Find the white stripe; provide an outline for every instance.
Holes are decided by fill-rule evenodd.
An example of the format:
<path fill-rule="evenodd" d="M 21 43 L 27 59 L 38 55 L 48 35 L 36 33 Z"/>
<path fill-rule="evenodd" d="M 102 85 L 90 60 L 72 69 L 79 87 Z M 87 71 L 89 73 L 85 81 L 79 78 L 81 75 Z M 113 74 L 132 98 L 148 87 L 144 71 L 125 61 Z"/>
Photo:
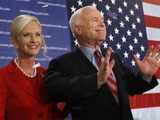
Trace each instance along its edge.
<path fill-rule="evenodd" d="M 49 7 L 47 6 L 51 6 L 56 7 L 66 8 L 66 5 L 61 4 L 57 4 L 46 2 L 44 2 L 38 1 L 37 4 L 41 4 L 41 5 Z"/>
<path fill-rule="evenodd" d="M 0 47 L 13 47 L 13 45 L 11 44 L 0 44 Z"/>
<path fill-rule="evenodd" d="M 143 2 L 143 6 L 144 14 L 147 15 L 151 16 L 160 17 L 160 11 L 159 13 L 160 9 L 160 5 L 151 4 L 149 3 Z"/>
<path fill-rule="evenodd" d="M 158 29 L 159 28 L 146 27 L 147 36 L 148 40 L 151 40 L 160 41 L 160 28 Z"/>
<path fill-rule="evenodd" d="M 159 84 L 157 86 L 150 90 L 144 93 L 144 94 L 151 93 L 160 93 L 160 78 L 158 81 Z"/>
<path fill-rule="evenodd" d="M 14 58 L 11 56 L 0 56 L 0 60 L 10 60 Z"/>
<path fill-rule="evenodd" d="M 9 8 L 1 7 L 0 5 L 0 11 L 11 11 L 11 9 Z"/>
<path fill-rule="evenodd" d="M 18 1 L 29 2 L 32 0 L 15 0 Z"/>
<path fill-rule="evenodd" d="M 42 26 L 47 27 L 60 28 L 64 29 L 68 29 L 68 26 L 57 25 L 49 24 L 41 24 Z"/>
<path fill-rule="evenodd" d="M 70 51 L 68 48 L 62 47 L 51 46 L 47 46 L 48 51 L 49 50 L 53 50 L 64 51 Z"/>
<path fill-rule="evenodd" d="M 148 108 L 134 109 L 132 109 L 132 113 L 134 118 L 134 120 L 160 120 L 160 107 L 148 107 Z"/>
<path fill-rule="evenodd" d="M 6 36 L 10 35 L 10 32 L 0 31 L 0 34 L 3 35 L 8 35 Z"/>
<path fill-rule="evenodd" d="M 46 12 L 40 12 L 28 10 L 24 10 L 23 9 L 19 10 L 21 13 L 25 13 L 30 14 L 43 16 L 48 16 L 50 15 Z"/>
<path fill-rule="evenodd" d="M 0 18 L 0 22 L 9 23 L 13 20 L 1 19 Z"/>

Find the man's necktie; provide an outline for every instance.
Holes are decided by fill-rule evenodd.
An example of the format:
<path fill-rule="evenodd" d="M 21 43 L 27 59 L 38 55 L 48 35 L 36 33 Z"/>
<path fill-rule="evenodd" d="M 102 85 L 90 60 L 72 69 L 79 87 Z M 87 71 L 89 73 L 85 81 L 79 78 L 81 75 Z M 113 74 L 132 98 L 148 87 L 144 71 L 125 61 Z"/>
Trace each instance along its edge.
<path fill-rule="evenodd" d="M 96 63 L 98 67 L 99 68 L 101 64 L 101 61 L 102 55 L 99 50 L 96 50 L 94 53 L 94 58 L 95 56 Z"/>
<path fill-rule="evenodd" d="M 110 76 L 109 76 L 107 80 L 107 84 L 111 91 L 114 96 L 117 97 L 118 93 L 117 86 L 117 80 L 116 80 L 114 75 L 113 74 L 112 72 Z M 99 68 L 101 64 L 101 60 L 102 54 L 99 52 L 101 51 L 96 50 L 94 53 L 94 55 L 96 62 L 96 63 Z"/>
<path fill-rule="evenodd" d="M 112 92 L 112 93 L 116 98 L 118 94 L 117 84 L 117 81 L 113 75 L 113 73 L 111 73 L 111 74 L 108 78 L 107 83 L 109 87 Z"/>

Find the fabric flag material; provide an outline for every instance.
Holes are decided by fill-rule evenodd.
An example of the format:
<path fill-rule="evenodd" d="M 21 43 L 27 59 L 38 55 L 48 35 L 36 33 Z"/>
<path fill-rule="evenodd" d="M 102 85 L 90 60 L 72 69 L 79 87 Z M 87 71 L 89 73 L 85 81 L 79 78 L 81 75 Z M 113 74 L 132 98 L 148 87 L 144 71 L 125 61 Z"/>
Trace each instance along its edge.
<path fill-rule="evenodd" d="M 157 86 L 157 87 L 149 91 L 148 91 L 142 95 L 137 95 L 130 98 L 131 100 L 132 112 L 136 120 L 159 120 L 160 118 L 160 85 Z M 160 13 L 158 12 L 160 9 L 160 1 L 158 0 L 144 0 L 143 3 L 144 16 L 144 20 L 146 27 L 147 36 L 148 40 L 148 45 L 153 45 L 158 46 L 160 43 Z M 159 70 L 156 75 L 159 79 L 160 77 L 160 70 Z M 160 79 L 159 82 L 160 84 Z"/>
<path fill-rule="evenodd" d="M 160 9 L 160 1 L 158 0 L 147 0 L 143 1 L 139 0 L 68 0 L 67 3 L 68 9 L 68 13 L 69 17 L 79 8 L 83 6 L 90 5 L 92 5 L 96 7 L 100 10 L 102 15 L 104 16 L 106 25 L 107 25 L 107 35 L 106 40 L 103 44 L 102 46 L 103 48 L 112 47 L 115 52 L 118 53 L 123 63 L 132 70 L 136 75 L 136 67 L 135 62 L 133 58 L 134 53 L 137 57 L 142 58 L 145 53 L 147 49 L 148 45 L 156 45 L 156 46 L 160 44 L 160 13 L 158 12 Z M 147 115 L 142 112 L 148 110 L 149 110 L 148 115 L 152 117 L 153 118 L 152 114 L 154 113 L 158 115 L 157 112 L 159 112 L 160 114 L 160 106 L 159 109 L 160 103 L 160 96 L 159 92 L 160 90 L 160 86 L 159 86 L 150 92 L 143 95 L 139 95 L 137 96 L 131 97 L 131 105 L 133 114 L 136 120 L 145 120 L 151 120 L 150 117 L 147 118 Z M 153 120 L 158 120 L 160 119 L 160 115 L 155 117 L 158 117 Z M 156 76 L 160 76 L 160 71 L 158 71 Z M 150 112 L 152 110 L 155 112 Z M 144 115 L 146 118 L 144 119 Z M 159 100 L 156 99 L 159 98 Z M 156 110 L 153 109 L 155 108 Z"/>

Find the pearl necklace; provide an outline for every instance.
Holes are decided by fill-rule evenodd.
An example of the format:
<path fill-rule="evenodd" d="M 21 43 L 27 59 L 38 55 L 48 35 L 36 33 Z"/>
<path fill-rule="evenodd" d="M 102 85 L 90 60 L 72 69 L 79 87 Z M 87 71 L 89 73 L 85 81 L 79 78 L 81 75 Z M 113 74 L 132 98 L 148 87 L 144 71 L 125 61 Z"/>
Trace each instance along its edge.
<path fill-rule="evenodd" d="M 34 73 L 31 75 L 25 72 L 19 65 L 17 61 L 19 59 L 15 58 L 14 61 L 14 62 L 20 71 L 26 76 L 30 78 L 34 78 L 37 74 L 37 70 L 35 66 L 34 68 Z"/>

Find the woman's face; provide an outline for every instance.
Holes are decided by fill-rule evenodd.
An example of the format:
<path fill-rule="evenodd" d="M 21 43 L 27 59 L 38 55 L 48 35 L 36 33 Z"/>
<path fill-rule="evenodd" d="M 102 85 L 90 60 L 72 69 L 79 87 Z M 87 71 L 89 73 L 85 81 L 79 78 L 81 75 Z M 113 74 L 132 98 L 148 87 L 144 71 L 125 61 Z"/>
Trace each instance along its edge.
<path fill-rule="evenodd" d="M 39 24 L 34 21 L 31 22 L 24 27 L 24 28 L 17 38 L 16 42 L 16 46 L 18 51 L 19 56 L 24 57 L 35 57 L 39 52 L 41 48 L 43 43 L 42 38 L 42 33 L 41 26 L 39 26 Z"/>

